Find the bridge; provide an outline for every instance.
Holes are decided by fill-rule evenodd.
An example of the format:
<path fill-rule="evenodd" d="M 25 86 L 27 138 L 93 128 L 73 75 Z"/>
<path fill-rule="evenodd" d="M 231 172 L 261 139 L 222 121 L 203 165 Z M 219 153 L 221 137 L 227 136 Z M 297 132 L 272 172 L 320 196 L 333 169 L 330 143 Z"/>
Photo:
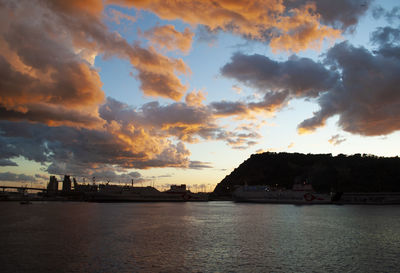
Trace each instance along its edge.
<path fill-rule="evenodd" d="M 23 191 L 30 190 L 34 190 L 41 191 L 43 192 L 48 190 L 45 188 L 26 187 L 22 186 L 0 186 L 1 190 L 2 188 L 4 192 L 6 188 L 7 189 L 15 189 Z"/>

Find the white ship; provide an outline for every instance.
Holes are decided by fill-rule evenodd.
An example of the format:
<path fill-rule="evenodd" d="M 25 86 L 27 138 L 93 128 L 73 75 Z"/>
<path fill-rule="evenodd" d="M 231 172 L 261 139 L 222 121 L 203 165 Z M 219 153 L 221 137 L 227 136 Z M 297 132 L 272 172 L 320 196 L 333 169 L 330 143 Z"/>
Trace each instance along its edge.
<path fill-rule="evenodd" d="M 257 186 L 247 186 L 247 185 L 238 187 L 233 193 L 233 197 L 234 201 L 239 202 L 269 203 L 290 204 L 328 204 L 332 202 L 332 198 L 331 194 L 316 193 L 313 189 L 311 184 L 304 183 L 294 184 L 292 190 L 286 190 L 274 188 L 267 186 L 255 185 Z"/>

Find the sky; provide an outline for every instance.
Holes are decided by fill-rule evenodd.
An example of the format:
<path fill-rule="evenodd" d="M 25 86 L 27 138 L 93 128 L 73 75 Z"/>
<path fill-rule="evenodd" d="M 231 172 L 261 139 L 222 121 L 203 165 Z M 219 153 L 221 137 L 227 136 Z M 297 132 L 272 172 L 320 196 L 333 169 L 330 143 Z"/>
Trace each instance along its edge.
<path fill-rule="evenodd" d="M 221 0 L 211 1 L 103 0 L 0 0 L 0 184 L 46 186 L 50 175 L 61 177 L 65 174 L 75 176 L 79 182 L 90 182 L 94 176 L 97 182 L 128 183 L 132 181 L 137 185 L 153 185 L 162 190 L 172 184 L 187 184 L 192 191 L 210 191 L 227 175 L 252 154 L 264 152 L 285 152 L 347 154 L 372 154 L 380 156 L 399 156 L 400 149 L 400 5 L 397 1 L 347 0 L 267 0 L 243 1 Z"/>

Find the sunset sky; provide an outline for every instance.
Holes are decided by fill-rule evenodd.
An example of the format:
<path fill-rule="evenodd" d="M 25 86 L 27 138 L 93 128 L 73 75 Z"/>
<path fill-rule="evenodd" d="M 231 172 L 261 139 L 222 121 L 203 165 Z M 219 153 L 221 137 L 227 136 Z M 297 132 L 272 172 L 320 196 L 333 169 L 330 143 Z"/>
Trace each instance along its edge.
<path fill-rule="evenodd" d="M 91 180 L 125 183 L 133 180 L 139 185 L 155 184 L 159 189 L 170 184 L 189 184 L 192 190 L 210 190 L 251 154 L 269 151 L 286 152 L 347 154 L 364 153 L 382 156 L 396 156 L 400 154 L 400 7 L 399 1 L 339 0 L 268 0 L 248 1 L 218 0 L 214 1 L 116 0 L 19 0 L 0 0 L 0 184 L 46 186 L 50 175 L 72 174 L 79 182 Z"/>

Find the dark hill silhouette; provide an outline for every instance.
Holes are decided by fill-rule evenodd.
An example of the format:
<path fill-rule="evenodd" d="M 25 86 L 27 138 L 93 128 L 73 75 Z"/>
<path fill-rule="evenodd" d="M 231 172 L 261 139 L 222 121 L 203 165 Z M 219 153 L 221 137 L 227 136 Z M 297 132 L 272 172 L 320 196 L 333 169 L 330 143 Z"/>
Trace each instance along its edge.
<path fill-rule="evenodd" d="M 372 155 L 362 154 L 357 154 L 349 156 L 341 154 L 336 156 L 329 154 L 274 153 L 268 152 L 260 154 L 254 154 L 220 182 L 214 190 L 214 194 L 218 196 L 225 196 L 230 195 L 237 185 L 273 185 L 286 188 L 291 188 L 293 183 L 305 181 L 312 184 L 314 188 L 317 192 L 330 192 L 331 190 L 347 192 L 383 192 L 400 191 L 400 157 L 379 157 Z"/>

